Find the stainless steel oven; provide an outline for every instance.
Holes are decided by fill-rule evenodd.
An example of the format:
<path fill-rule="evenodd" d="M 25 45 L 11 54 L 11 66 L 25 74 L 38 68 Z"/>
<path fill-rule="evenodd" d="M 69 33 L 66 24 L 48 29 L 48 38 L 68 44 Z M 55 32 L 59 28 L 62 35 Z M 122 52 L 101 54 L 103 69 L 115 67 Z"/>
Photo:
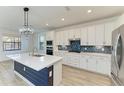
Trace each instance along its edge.
<path fill-rule="evenodd" d="M 49 55 L 53 55 L 53 47 L 46 47 L 46 54 Z"/>
<path fill-rule="evenodd" d="M 48 40 L 47 42 L 46 40 L 46 45 L 49 46 L 53 46 L 53 41 L 52 40 Z"/>

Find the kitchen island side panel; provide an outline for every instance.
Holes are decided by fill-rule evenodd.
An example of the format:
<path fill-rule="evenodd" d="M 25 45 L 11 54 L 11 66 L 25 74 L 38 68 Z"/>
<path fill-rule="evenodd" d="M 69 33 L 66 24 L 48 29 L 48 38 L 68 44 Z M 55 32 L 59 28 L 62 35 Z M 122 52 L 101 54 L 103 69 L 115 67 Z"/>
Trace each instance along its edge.
<path fill-rule="evenodd" d="M 37 86 L 46 86 L 53 85 L 53 83 L 49 83 L 49 79 L 53 78 L 53 76 L 52 74 L 49 78 L 49 68 L 53 67 L 52 68 L 54 67 L 52 66 L 51 66 L 48 68 L 46 67 L 39 71 L 37 71 L 24 65 L 19 63 L 15 61 L 14 62 L 14 70 L 16 71 L 28 80 L 32 83 Z M 53 69 L 50 70 L 53 71 Z"/>

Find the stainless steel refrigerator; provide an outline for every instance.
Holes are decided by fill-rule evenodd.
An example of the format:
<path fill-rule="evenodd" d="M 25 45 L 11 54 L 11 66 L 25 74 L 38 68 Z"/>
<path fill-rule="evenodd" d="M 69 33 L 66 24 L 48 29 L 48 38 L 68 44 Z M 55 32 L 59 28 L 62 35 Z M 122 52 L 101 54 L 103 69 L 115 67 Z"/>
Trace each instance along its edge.
<path fill-rule="evenodd" d="M 111 68 L 111 72 L 112 80 L 114 85 L 124 85 L 124 25 L 121 26 L 114 31 L 112 33 L 112 59 Z"/>

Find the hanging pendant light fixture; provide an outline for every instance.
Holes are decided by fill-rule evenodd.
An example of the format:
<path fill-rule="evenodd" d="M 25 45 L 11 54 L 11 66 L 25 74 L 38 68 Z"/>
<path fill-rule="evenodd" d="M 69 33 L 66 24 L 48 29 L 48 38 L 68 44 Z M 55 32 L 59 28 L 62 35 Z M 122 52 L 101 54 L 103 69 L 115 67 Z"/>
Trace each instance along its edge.
<path fill-rule="evenodd" d="M 28 14 L 29 8 L 25 7 L 24 10 L 24 24 L 22 28 L 20 29 L 19 30 L 21 34 L 22 35 L 26 35 L 27 36 L 33 34 L 34 32 L 33 27 L 32 29 L 31 25 L 28 24 Z"/>

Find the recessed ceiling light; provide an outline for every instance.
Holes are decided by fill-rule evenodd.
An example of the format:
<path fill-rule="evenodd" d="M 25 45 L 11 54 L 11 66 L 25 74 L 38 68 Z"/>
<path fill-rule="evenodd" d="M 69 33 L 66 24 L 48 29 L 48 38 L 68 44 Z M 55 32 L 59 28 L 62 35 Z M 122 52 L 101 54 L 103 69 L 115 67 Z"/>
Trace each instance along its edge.
<path fill-rule="evenodd" d="M 47 22 L 46 26 L 50 25 L 48 24 Z"/>
<path fill-rule="evenodd" d="M 61 20 L 64 21 L 66 19 L 62 18 Z"/>
<path fill-rule="evenodd" d="M 87 12 L 90 13 L 93 11 L 89 9 Z"/>

